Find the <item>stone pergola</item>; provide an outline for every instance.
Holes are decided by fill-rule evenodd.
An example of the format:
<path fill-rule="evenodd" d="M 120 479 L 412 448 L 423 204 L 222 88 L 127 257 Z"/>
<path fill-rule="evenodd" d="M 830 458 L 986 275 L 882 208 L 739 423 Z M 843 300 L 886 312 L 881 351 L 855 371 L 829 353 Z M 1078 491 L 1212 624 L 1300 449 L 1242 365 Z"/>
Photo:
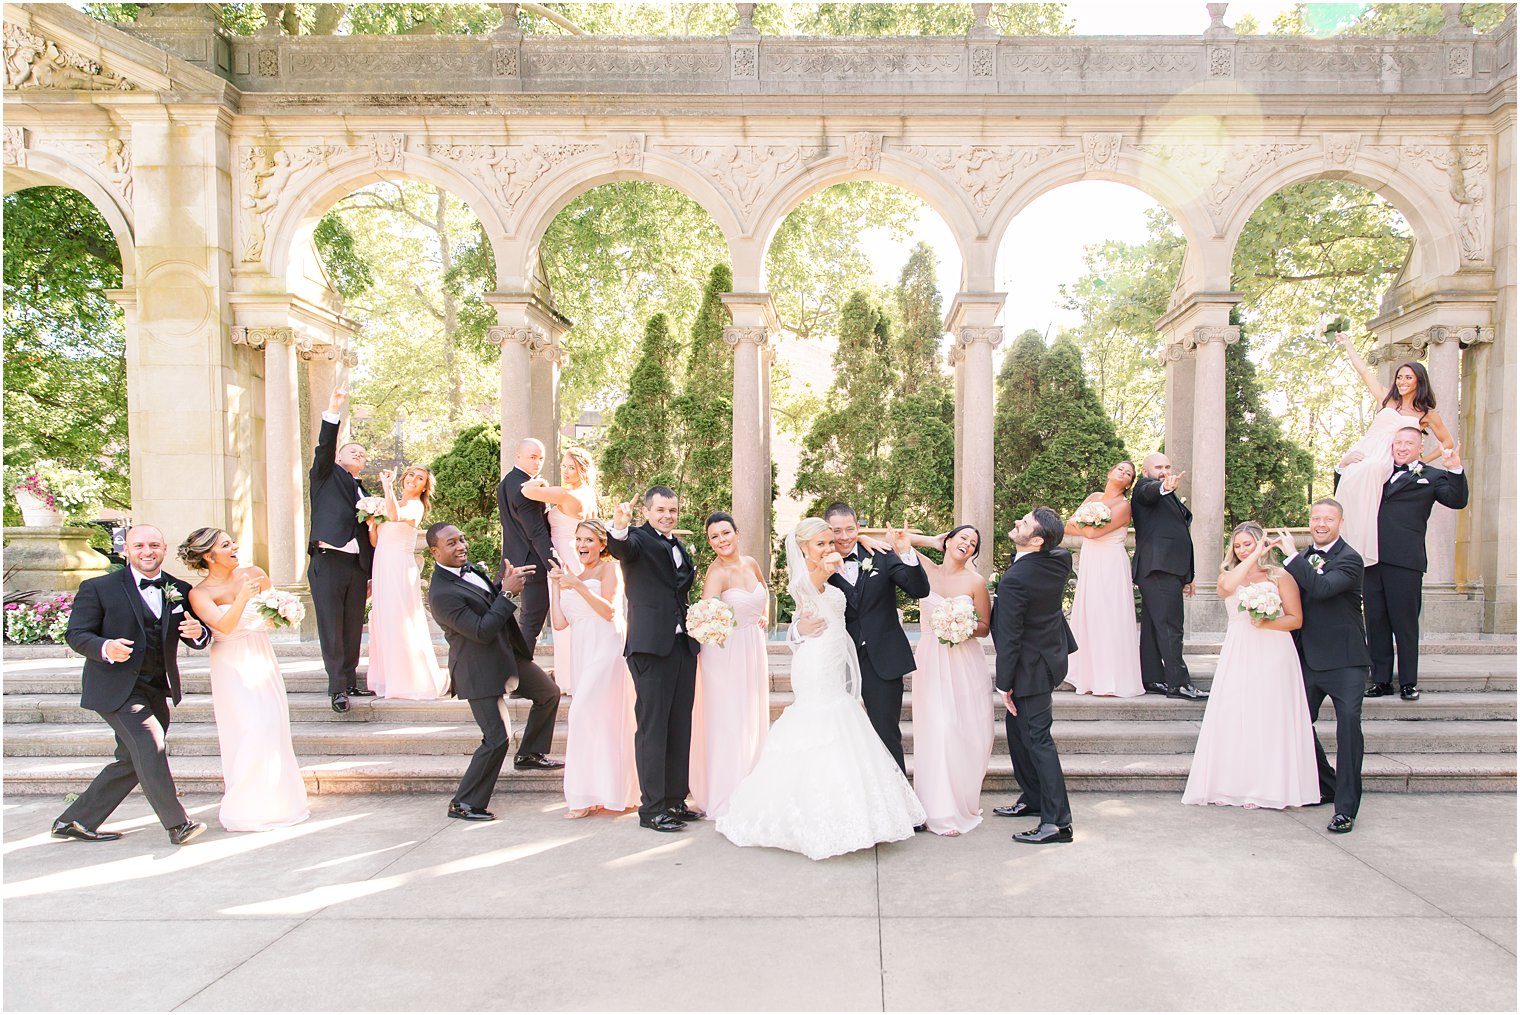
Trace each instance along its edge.
<path fill-rule="evenodd" d="M 299 584 L 304 571 L 302 411 L 315 411 L 354 360 L 353 332 L 311 255 L 310 231 L 333 202 L 368 183 L 409 177 L 446 188 L 473 208 L 493 245 L 503 449 L 525 434 L 552 440 L 559 424 L 555 393 L 569 327 L 533 282 L 539 242 L 555 213 L 590 187 L 635 178 L 674 186 L 708 211 L 726 238 L 736 281 L 726 299 L 734 369 L 734 508 L 748 553 L 769 557 L 769 370 L 778 326 L 764 276 L 766 246 L 785 216 L 809 196 L 842 180 L 883 180 L 919 195 L 950 224 L 964 264 L 947 316 L 957 404 L 956 516 L 991 530 L 993 350 L 1003 339 L 994 265 L 1003 235 L 1020 211 L 1043 193 L 1076 180 L 1111 180 L 1137 187 L 1169 210 L 1188 240 L 1186 262 L 1164 318 L 1168 454 L 1189 476 L 1200 587 L 1211 586 L 1223 535 L 1225 346 L 1236 341 L 1230 266 L 1237 237 L 1260 202 L 1286 185 L 1319 178 L 1353 181 L 1389 199 L 1410 222 L 1413 252 L 1374 322 L 1380 365 L 1424 357 L 1472 471 L 1473 506 L 1433 524 L 1434 583 L 1485 631 L 1515 631 L 1515 14 L 1491 35 L 1473 35 L 1451 4 L 1439 37 L 1314 39 L 1236 36 L 1223 24 L 1224 4 L 1209 4 L 1213 23 L 1201 37 L 1001 37 L 987 26 L 987 3 L 967 37 L 818 39 L 759 36 L 741 3 L 738 29 L 724 38 L 530 37 L 507 28 L 485 37 L 225 35 L 212 4 L 152 5 L 134 25 L 106 26 L 58 4 L 20 4 L 5 8 L 5 191 L 54 184 L 81 190 L 110 222 L 122 250 L 134 516 L 159 522 L 174 541 L 199 524 L 222 524 L 267 562 L 277 583 Z M 1192 624 L 1214 627 L 1206 602 Z"/>

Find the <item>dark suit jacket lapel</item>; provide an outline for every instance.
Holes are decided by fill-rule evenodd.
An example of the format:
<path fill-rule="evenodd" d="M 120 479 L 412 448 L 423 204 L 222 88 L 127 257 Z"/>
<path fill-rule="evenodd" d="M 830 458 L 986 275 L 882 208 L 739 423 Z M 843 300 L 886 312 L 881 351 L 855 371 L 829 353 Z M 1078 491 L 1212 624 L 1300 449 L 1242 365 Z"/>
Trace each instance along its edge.
<path fill-rule="evenodd" d="M 849 597 L 858 605 L 862 598 L 867 578 L 874 573 L 874 555 L 864 550 L 857 544 L 856 554 L 859 559 L 856 584 L 850 589 Z M 865 566 L 867 559 L 873 563 L 869 571 Z"/>
<path fill-rule="evenodd" d="M 122 576 L 121 587 L 138 622 L 140 633 L 145 638 L 148 625 L 152 620 L 152 616 L 137 587 L 133 571 L 128 567 L 119 572 Z"/>
<path fill-rule="evenodd" d="M 670 543 L 653 528 L 647 521 L 640 527 L 654 543 L 662 562 L 659 572 L 663 580 L 674 589 L 679 587 L 680 581 L 678 570 L 671 556 L 670 549 Z M 683 545 L 682 552 L 689 568 L 691 558 Z"/>
<path fill-rule="evenodd" d="M 495 585 L 489 578 L 485 579 L 487 584 L 491 586 L 491 592 L 489 593 L 470 582 L 461 574 L 456 574 L 452 571 L 441 568 L 436 569 L 457 585 L 474 595 L 488 606 L 493 599 L 497 591 Z"/>

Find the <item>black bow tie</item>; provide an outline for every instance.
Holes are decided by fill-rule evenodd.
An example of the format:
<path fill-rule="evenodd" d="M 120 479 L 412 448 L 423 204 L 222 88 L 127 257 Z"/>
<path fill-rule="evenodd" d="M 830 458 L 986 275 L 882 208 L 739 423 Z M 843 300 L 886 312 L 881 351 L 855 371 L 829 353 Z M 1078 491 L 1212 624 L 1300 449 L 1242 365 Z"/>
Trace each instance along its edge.
<path fill-rule="evenodd" d="M 1404 464 L 1399 464 L 1394 466 L 1394 473 L 1409 471 L 1410 467 L 1409 462 Z"/>
<path fill-rule="evenodd" d="M 851 552 L 843 558 L 847 562 L 853 561 L 859 563 L 861 558 L 856 550 Z"/>
<path fill-rule="evenodd" d="M 139 589 L 146 589 L 150 587 L 154 587 L 162 591 L 165 585 L 165 580 L 163 576 L 155 578 L 141 578 L 138 583 Z"/>
<path fill-rule="evenodd" d="M 482 578 L 486 578 L 483 569 L 474 564 L 468 563 L 461 568 L 461 574 L 473 574 Z"/>

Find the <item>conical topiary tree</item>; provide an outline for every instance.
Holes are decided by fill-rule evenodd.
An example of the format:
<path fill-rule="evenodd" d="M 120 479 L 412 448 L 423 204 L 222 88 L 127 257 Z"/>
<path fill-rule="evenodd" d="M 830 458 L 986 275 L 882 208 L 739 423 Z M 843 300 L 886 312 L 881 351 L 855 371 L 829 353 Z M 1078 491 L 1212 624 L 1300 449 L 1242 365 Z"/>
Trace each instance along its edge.
<path fill-rule="evenodd" d="M 662 313 L 653 316 L 647 324 L 638 359 L 630 377 L 628 396 L 614 413 L 600 461 L 600 476 L 603 494 L 615 501 L 638 498 L 652 485 L 674 486 L 678 483 L 673 438 L 673 392 L 667 364 L 671 351 L 668 318 Z"/>
<path fill-rule="evenodd" d="M 1244 337 L 1237 344 L 1226 346 L 1225 531 L 1242 521 L 1255 520 L 1267 526 L 1288 526 L 1304 524 L 1308 508 L 1308 486 L 1313 474 L 1312 455 L 1284 435 L 1280 422 L 1264 405 L 1255 366 L 1248 357 L 1248 341 Z"/>
<path fill-rule="evenodd" d="M 999 567 L 1012 546 L 1006 535 L 1020 514 L 1015 514 L 1014 481 L 1035 453 L 1037 442 L 1034 427 L 1034 416 L 1039 398 L 1040 364 L 1047 351 L 1041 333 L 1029 328 L 1017 337 L 1005 353 L 996 381 L 996 397 L 994 417 L 994 526 L 997 531 L 991 535 Z"/>
<path fill-rule="evenodd" d="M 674 403 L 681 467 L 678 491 L 682 501 L 682 513 L 696 529 L 711 512 L 732 508 L 732 416 L 733 354 L 723 337 L 727 315 L 720 296 L 732 290 L 732 272 L 728 265 L 717 265 L 711 270 L 693 326 L 684 390 Z M 709 551 L 704 538 L 691 541 L 701 563 Z"/>

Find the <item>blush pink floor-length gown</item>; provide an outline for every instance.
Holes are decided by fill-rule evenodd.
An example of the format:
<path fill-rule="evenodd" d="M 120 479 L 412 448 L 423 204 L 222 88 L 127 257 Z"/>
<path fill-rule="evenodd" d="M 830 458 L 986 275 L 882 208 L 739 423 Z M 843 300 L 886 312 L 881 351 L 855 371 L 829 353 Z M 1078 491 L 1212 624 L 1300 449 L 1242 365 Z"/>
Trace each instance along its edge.
<path fill-rule="evenodd" d="M 734 610 L 736 626 L 722 646 L 702 645 L 699 656 L 699 696 L 694 711 L 692 795 L 698 807 L 714 819 L 726 813 L 733 790 L 750 773 L 760 756 L 770 724 L 766 631 L 758 625 L 770 599 L 768 587 L 758 583 L 750 590 L 727 588 L 719 597 Z"/>
<path fill-rule="evenodd" d="M 267 633 L 267 621 L 251 606 L 246 607 L 231 635 L 213 631 L 210 652 L 210 681 L 225 791 L 218 813 L 219 823 L 228 831 L 261 831 L 293 825 L 309 817 L 306 788 L 293 750 L 285 685 Z"/>
<path fill-rule="evenodd" d="M 1278 809 L 1315 803 L 1321 799 L 1312 727 L 1298 654 L 1291 633 L 1255 627 L 1247 613 L 1237 609 L 1238 597 L 1233 593 L 1225 598 L 1228 624 L 1182 801 L 1186 804 L 1221 804 Z"/>
<path fill-rule="evenodd" d="M 387 521 L 380 525 L 373 559 L 367 686 L 379 696 L 390 699 L 429 700 L 441 697 L 447 685 L 447 673 L 439 666 L 421 600 L 419 570 L 415 554 L 417 526 L 403 521 Z"/>
<path fill-rule="evenodd" d="M 570 702 L 563 786 L 567 806 L 572 809 L 598 807 L 619 812 L 638 805 L 639 797 L 634 751 L 634 686 L 623 655 L 624 629 L 621 614 L 615 612 L 613 621 L 601 618 L 578 592 L 562 591 L 559 605 L 569 627 L 555 632 L 556 640 L 569 644 L 578 664 L 577 691 Z M 585 583 L 593 593 L 600 595 L 601 582 L 593 578 Z"/>
<path fill-rule="evenodd" d="M 919 602 L 923 621 L 914 654 L 916 665 L 912 686 L 914 789 L 926 813 L 928 830 L 937 834 L 969 832 L 982 822 L 981 791 L 994 743 L 992 679 L 982 643 L 975 637 L 953 646 L 941 643 L 931 630 L 929 618 L 944 598 L 933 592 Z"/>
<path fill-rule="evenodd" d="M 1120 697 L 1144 695 L 1139 656 L 1139 637 L 1134 605 L 1131 564 L 1125 547 L 1126 531 L 1121 528 L 1097 538 L 1083 537 L 1077 563 L 1077 582 L 1069 624 L 1079 649 L 1069 657 L 1067 680 L 1078 694 Z"/>

